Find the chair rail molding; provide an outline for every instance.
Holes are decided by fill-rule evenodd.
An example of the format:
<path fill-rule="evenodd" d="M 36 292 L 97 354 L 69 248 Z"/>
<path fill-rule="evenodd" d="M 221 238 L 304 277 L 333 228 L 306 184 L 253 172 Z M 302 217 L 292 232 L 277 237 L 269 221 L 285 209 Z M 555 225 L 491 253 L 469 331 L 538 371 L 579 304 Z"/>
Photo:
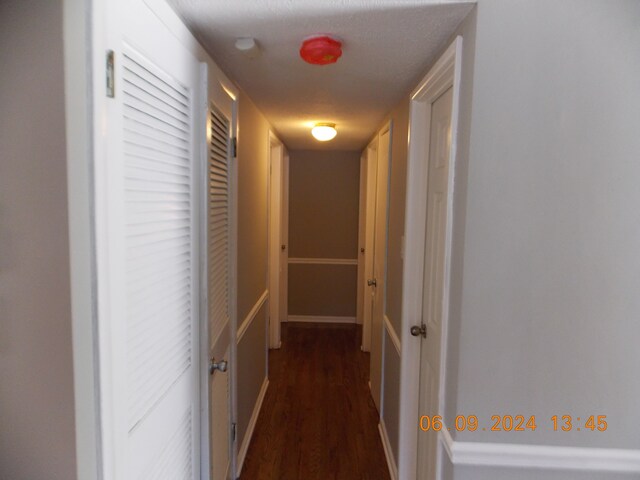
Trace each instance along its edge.
<path fill-rule="evenodd" d="M 319 265 L 358 265 L 358 258 L 350 259 L 344 259 L 322 258 L 289 258 L 288 261 L 289 264 L 296 264 Z"/>
<path fill-rule="evenodd" d="M 526 469 L 543 469 L 629 473 L 640 473 L 640 450 L 587 447 L 575 447 L 544 445 L 512 444 L 485 442 L 454 441 L 443 421 L 443 427 L 439 434 L 440 441 L 451 462 L 455 465 L 469 465 L 491 467 L 514 467 Z"/>

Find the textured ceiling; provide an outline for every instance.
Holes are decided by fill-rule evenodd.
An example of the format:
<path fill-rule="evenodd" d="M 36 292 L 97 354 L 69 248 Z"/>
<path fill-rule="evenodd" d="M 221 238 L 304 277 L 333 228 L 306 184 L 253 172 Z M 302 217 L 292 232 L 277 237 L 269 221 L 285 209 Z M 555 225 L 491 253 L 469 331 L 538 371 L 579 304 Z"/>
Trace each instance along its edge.
<path fill-rule="evenodd" d="M 385 116 L 415 85 L 462 20 L 471 9 L 474 3 L 418 0 L 168 0 L 172 6 L 224 71 L 246 91 L 270 122 L 280 137 L 290 149 L 326 149 L 357 150 L 363 148 Z M 331 34 L 343 40 L 343 56 L 335 65 L 313 66 L 301 61 L 298 51 L 303 38 L 318 33 Z M 321 143 L 314 140 L 309 133 L 312 124 L 320 121 L 337 123 L 338 135 L 332 142 Z M 255 37 L 262 50 L 262 56 L 249 60 L 234 48 L 237 37 Z"/>

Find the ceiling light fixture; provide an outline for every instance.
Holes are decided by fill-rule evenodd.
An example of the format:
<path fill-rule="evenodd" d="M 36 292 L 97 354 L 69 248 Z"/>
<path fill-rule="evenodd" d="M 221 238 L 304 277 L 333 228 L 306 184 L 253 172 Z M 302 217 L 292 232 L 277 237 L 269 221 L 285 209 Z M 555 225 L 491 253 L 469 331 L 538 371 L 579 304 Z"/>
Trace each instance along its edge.
<path fill-rule="evenodd" d="M 334 123 L 318 123 L 312 128 L 311 132 L 314 138 L 315 138 L 319 141 L 329 141 L 333 139 L 337 135 L 337 131 Z"/>

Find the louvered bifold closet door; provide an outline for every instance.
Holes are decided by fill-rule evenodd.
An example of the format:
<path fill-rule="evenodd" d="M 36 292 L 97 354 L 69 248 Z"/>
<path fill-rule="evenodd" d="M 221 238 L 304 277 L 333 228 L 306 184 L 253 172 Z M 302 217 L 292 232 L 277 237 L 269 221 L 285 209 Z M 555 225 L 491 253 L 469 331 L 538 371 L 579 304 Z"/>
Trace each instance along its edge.
<path fill-rule="evenodd" d="M 230 121 L 214 107 L 209 110 L 210 120 L 209 167 L 208 171 L 209 177 L 209 232 L 208 249 L 209 269 L 208 273 L 209 285 L 209 301 L 210 345 L 214 345 L 229 321 L 229 252 L 230 214 L 229 187 L 230 183 L 229 166 Z"/>
<path fill-rule="evenodd" d="M 208 196 L 208 293 L 209 339 L 210 357 L 218 360 L 229 359 L 231 338 L 230 317 L 230 201 L 230 120 L 212 104 L 209 113 Z M 226 480 L 230 473 L 231 463 L 229 374 L 217 371 L 210 377 L 209 389 L 210 409 L 210 480 Z"/>
<path fill-rule="evenodd" d="M 113 197 L 108 201 L 119 214 L 113 217 L 110 268 L 116 269 L 118 281 L 111 288 L 122 307 L 113 312 L 113 347 L 115 458 L 114 480 L 194 480 L 200 477 L 199 455 L 198 320 L 198 193 L 196 187 L 198 152 L 196 121 L 199 63 L 188 52 L 177 50 L 176 61 L 170 62 L 157 51 L 155 55 L 124 42 L 117 58 L 120 73 L 115 103 L 121 135 L 113 147 L 114 156 L 110 158 L 114 189 Z"/>

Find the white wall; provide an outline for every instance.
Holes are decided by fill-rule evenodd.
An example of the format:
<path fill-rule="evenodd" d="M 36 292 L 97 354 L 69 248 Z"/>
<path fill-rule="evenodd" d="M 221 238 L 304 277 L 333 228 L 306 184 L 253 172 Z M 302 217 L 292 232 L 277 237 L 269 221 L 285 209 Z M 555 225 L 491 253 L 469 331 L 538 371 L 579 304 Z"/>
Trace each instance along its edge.
<path fill-rule="evenodd" d="M 636 1 L 535 1 L 479 0 L 473 90 L 469 141 L 466 186 L 456 191 L 458 235 L 454 250 L 454 279 L 451 322 L 458 338 L 450 347 L 446 419 L 451 426 L 455 414 L 476 415 L 485 422 L 494 414 L 538 415 L 538 429 L 534 432 L 465 432 L 454 435 L 460 441 L 639 449 L 640 354 L 637 345 L 640 334 L 640 186 L 640 4 Z M 606 415 L 610 426 L 606 432 L 552 432 L 551 415 Z M 514 470 L 453 466 L 447 479 L 513 478 Z M 610 473 L 565 473 L 533 471 L 516 473 L 522 479 L 590 478 L 623 478 Z"/>
<path fill-rule="evenodd" d="M 62 1 L 17 0 L 0 2 L 0 63 L 1 67 L 0 110 L 0 446 L 0 478 L 10 480 L 68 480 L 76 478 L 74 406 L 67 203 L 62 10 Z"/>

